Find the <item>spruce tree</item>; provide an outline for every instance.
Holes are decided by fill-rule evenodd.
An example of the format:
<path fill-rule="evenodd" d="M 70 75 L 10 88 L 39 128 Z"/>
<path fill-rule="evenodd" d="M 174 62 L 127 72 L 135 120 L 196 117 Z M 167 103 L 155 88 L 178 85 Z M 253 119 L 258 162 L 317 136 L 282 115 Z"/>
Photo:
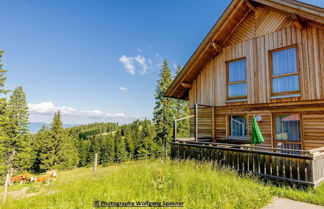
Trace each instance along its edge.
<path fill-rule="evenodd" d="M 163 145 L 166 153 L 168 148 L 168 143 L 172 138 L 172 127 L 174 118 L 175 108 L 174 110 L 175 105 L 175 101 L 170 98 L 164 97 L 164 94 L 170 85 L 172 81 L 171 71 L 166 60 L 162 63 L 162 68 L 160 74 L 160 78 L 157 83 L 155 94 L 155 104 L 153 116 L 153 120 L 155 124 L 156 134 L 155 140 L 161 145 Z"/>
<path fill-rule="evenodd" d="M 41 161 L 40 168 L 43 170 L 47 170 L 55 168 L 65 169 L 70 168 L 78 163 L 78 156 L 76 147 L 73 143 L 73 138 L 69 137 L 63 127 L 60 111 L 59 111 L 54 114 L 53 121 L 51 125 L 51 129 L 49 130 L 47 135 L 42 142 L 41 152 L 40 157 Z"/>
<path fill-rule="evenodd" d="M 125 142 L 123 138 L 122 139 L 120 130 L 118 130 L 115 137 L 115 162 L 122 162 L 126 160 L 127 160 L 127 155 Z"/>
<path fill-rule="evenodd" d="M 30 144 L 29 123 L 29 115 L 28 110 L 25 93 L 21 87 L 17 87 L 13 92 L 10 98 L 8 106 L 9 116 L 9 120 L 10 118 L 8 133 L 10 140 L 11 153 L 10 166 L 16 171 L 21 172 L 30 169 L 32 164 L 31 159 L 31 148 Z"/>
<path fill-rule="evenodd" d="M 146 159 L 153 156 L 154 152 L 154 148 L 155 148 L 153 144 L 154 144 L 153 140 L 155 136 L 154 132 L 154 127 L 149 120 L 145 119 L 142 123 L 140 136 L 137 143 L 137 150 L 138 158 L 141 159 Z"/>
<path fill-rule="evenodd" d="M 80 141 L 79 152 L 79 166 L 85 166 L 90 163 L 90 155 L 89 157 L 90 149 L 90 140 L 82 140 Z"/>
<path fill-rule="evenodd" d="M 94 160 L 95 153 L 99 154 L 98 155 L 98 158 L 100 162 L 101 154 L 101 145 L 100 140 L 101 140 L 99 136 L 92 136 L 90 139 L 91 144 L 90 149 L 89 156 L 90 154 L 90 162 L 93 162 Z"/>
<path fill-rule="evenodd" d="M 32 170 L 35 172 L 39 172 L 41 171 L 40 167 L 41 161 L 41 153 L 42 143 L 45 138 L 48 137 L 48 129 L 44 124 L 39 131 L 35 134 L 33 136 L 31 141 L 32 155 Z"/>
<path fill-rule="evenodd" d="M 6 71 L 6 70 L 2 69 L 1 59 L 0 61 L 0 175 L 2 180 L 3 178 L 8 171 L 9 166 L 7 162 L 9 157 L 10 151 L 9 136 L 8 138 L 7 132 L 9 121 L 9 116 L 7 100 L 6 101 L 5 94 L 8 92 L 4 87 L 6 79 L 5 75 Z M 0 51 L 0 60 L 2 56 L 3 51 Z"/>
<path fill-rule="evenodd" d="M 0 95 L 4 95 L 4 94 L 8 93 L 8 89 L 7 91 L 4 87 L 6 79 L 5 73 L 7 72 L 6 70 L 2 68 L 3 64 L 1 62 L 3 60 L 1 60 L 3 53 L 4 52 L 0 50 L 0 91 Z M 5 100 L 5 98 L 1 98 L 0 96 L 0 100 Z"/>
<path fill-rule="evenodd" d="M 113 163 L 114 161 L 115 153 L 114 138 L 110 136 L 104 136 L 101 142 L 101 163 L 104 167 L 105 166 L 110 163 Z"/>
<path fill-rule="evenodd" d="M 51 136 L 53 135 L 51 131 L 52 130 L 49 130 L 45 132 L 40 141 L 40 152 L 39 157 L 40 161 L 39 166 L 40 171 L 44 171 L 52 169 L 57 161 L 57 154 L 56 156 L 57 145 L 55 142 L 53 137 Z"/>
<path fill-rule="evenodd" d="M 135 152 L 135 148 L 133 139 L 132 138 L 131 133 L 127 132 L 124 138 L 125 142 L 126 150 L 128 155 L 128 159 L 134 159 Z"/>
<path fill-rule="evenodd" d="M 114 162 L 115 154 L 115 138 L 113 136 L 109 136 L 107 139 L 107 150 L 108 152 L 106 153 L 107 157 L 109 163 L 113 163 Z"/>

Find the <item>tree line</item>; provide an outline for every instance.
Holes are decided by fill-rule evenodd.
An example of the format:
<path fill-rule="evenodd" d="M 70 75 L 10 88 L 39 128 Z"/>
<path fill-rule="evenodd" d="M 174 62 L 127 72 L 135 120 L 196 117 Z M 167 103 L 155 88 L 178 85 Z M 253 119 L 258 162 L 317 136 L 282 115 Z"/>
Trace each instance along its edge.
<path fill-rule="evenodd" d="M 60 111 L 54 114 L 52 122 L 50 126 L 43 126 L 37 133 L 32 135 L 29 131 L 29 115 L 26 97 L 22 87 L 18 87 L 12 91 L 6 90 L 5 85 L 6 78 L 4 73 L 8 72 L 2 68 L 2 64 L 0 64 L 0 173 L 2 181 L 8 172 L 11 176 L 16 173 L 29 172 L 43 172 L 52 169 L 69 169 L 76 166 L 80 167 L 89 165 L 93 162 L 94 154 L 98 152 L 98 161 L 100 165 L 105 166 L 113 163 L 117 163 L 130 160 L 137 160 L 162 157 L 168 152 L 168 144 L 172 139 L 172 130 L 173 120 L 190 114 L 187 102 L 164 97 L 164 93 L 171 84 L 173 77 L 167 61 L 165 60 L 162 65 L 161 71 L 157 82 L 155 94 L 155 106 L 152 120 L 147 119 L 141 120 L 137 120 L 129 124 L 121 125 L 117 123 L 95 123 L 68 128 L 63 128 L 62 117 Z M 179 134 L 184 136 L 189 133 L 189 121 L 179 124 L 178 129 Z M 178 65 L 177 74 L 182 68 Z M 0 51 L 0 59 L 2 56 L 2 51 Z"/>

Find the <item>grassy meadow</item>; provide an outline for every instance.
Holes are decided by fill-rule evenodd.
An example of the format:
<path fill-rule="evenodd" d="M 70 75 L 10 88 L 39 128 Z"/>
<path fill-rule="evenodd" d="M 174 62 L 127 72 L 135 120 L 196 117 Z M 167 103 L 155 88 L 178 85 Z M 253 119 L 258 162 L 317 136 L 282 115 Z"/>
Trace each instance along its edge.
<path fill-rule="evenodd" d="M 102 168 L 98 168 L 95 177 L 92 173 L 92 168 L 78 168 L 73 170 L 60 172 L 56 180 L 47 185 L 35 183 L 22 185 L 18 184 L 11 187 L 9 191 L 14 191 L 19 192 L 25 188 L 26 193 L 24 198 L 15 198 L 9 197 L 3 208 L 9 209 L 19 208 L 24 209 L 43 208 L 94 208 L 94 201 L 98 200 L 103 201 L 165 201 L 184 202 L 184 208 L 191 208 L 195 209 L 204 208 L 236 208 L 244 209 L 261 208 L 267 204 L 273 196 L 287 197 L 293 199 L 324 205 L 324 185 L 314 190 L 298 190 L 290 188 L 276 187 L 271 185 L 267 185 L 252 177 L 247 176 L 243 177 L 238 176 L 235 172 L 224 169 L 215 169 L 210 163 L 196 163 L 192 161 L 173 161 L 149 160 L 147 161 L 134 161 L 121 164 L 117 164 Z"/>

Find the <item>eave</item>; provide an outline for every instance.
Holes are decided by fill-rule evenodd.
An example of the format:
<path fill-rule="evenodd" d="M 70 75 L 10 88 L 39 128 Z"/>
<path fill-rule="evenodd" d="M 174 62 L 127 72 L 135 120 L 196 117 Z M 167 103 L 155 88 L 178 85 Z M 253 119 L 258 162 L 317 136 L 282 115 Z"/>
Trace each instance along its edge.
<path fill-rule="evenodd" d="M 240 20 L 244 18 L 247 13 L 254 10 L 256 5 L 264 5 L 279 10 L 288 15 L 292 15 L 324 25 L 324 9 L 319 7 L 292 0 L 233 0 L 198 47 L 185 65 L 180 73 L 179 73 L 165 93 L 165 96 L 180 99 L 188 99 L 188 95 L 189 89 L 181 85 L 184 83 L 191 85 L 192 83 L 206 64 L 214 57 L 221 52 L 229 35 L 234 31 Z M 297 17 L 296 19 L 295 27 L 302 27 Z"/>

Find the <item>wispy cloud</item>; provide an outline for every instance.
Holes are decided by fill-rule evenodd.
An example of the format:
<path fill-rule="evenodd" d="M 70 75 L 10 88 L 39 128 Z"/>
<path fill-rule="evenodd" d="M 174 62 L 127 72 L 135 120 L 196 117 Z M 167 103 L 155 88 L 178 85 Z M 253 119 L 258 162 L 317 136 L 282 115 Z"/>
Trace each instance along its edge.
<path fill-rule="evenodd" d="M 159 54 L 157 54 L 152 58 L 148 58 L 142 55 L 137 54 L 136 56 L 129 56 L 123 55 L 119 58 L 119 62 L 122 63 L 127 72 L 128 72 L 133 75 L 134 75 L 137 73 L 145 74 L 150 70 L 161 66 L 162 60 L 161 62 L 162 59 Z"/>
<path fill-rule="evenodd" d="M 120 90 L 126 93 L 128 89 L 125 87 L 122 86 L 118 88 L 120 89 Z"/>
<path fill-rule="evenodd" d="M 124 67 L 129 73 L 134 75 L 135 73 L 135 68 L 134 64 L 133 59 L 132 57 L 128 57 L 124 55 L 123 55 L 119 58 L 119 62 L 121 62 L 124 66 Z"/>
<path fill-rule="evenodd" d="M 28 106 L 30 114 L 30 122 L 44 122 L 48 123 L 51 122 L 54 113 L 59 110 L 62 115 L 62 119 L 64 123 L 73 124 L 80 124 L 98 122 L 113 122 L 126 123 L 131 122 L 142 117 L 127 115 L 123 113 L 110 113 L 99 110 L 79 110 L 71 107 L 63 106 L 59 107 L 54 105 L 53 102 L 40 102 L 42 103 L 35 104 L 29 103 Z"/>

